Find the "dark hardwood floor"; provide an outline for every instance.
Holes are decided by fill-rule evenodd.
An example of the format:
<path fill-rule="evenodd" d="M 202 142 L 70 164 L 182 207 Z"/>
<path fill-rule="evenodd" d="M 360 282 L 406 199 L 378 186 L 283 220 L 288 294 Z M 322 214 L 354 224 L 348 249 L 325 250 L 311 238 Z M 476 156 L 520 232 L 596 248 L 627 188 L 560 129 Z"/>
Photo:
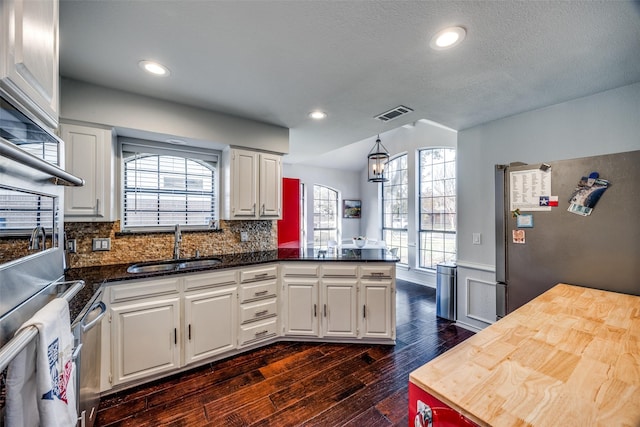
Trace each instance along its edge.
<path fill-rule="evenodd" d="M 435 289 L 397 280 L 397 342 L 396 346 L 323 343 L 278 343 L 228 359 L 212 363 L 172 377 L 102 398 L 97 421 L 98 426 L 361 426 L 408 426 L 408 373 L 474 334 L 435 316 Z"/>

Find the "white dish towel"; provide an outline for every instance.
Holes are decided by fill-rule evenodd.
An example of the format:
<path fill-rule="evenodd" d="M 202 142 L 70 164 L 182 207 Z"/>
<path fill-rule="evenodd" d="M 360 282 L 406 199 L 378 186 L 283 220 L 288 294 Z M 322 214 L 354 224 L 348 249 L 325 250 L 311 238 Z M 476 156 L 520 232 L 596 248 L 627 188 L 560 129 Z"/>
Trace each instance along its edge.
<path fill-rule="evenodd" d="M 30 319 L 21 326 L 17 333 L 26 327 L 33 326 L 38 328 L 38 335 L 8 366 L 5 420 L 7 427 L 74 427 L 77 423 L 75 380 L 75 365 L 72 359 L 74 340 L 70 328 L 70 319 L 68 302 L 62 298 L 56 298 L 39 311 Z"/>

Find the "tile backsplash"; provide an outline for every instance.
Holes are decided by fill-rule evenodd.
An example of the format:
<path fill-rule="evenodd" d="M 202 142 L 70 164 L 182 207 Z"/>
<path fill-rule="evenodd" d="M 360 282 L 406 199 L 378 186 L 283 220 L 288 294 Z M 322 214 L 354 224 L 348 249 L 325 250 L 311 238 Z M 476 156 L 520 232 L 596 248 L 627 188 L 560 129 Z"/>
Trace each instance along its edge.
<path fill-rule="evenodd" d="M 71 268 L 161 260 L 173 258 L 174 232 L 126 233 L 120 232 L 120 221 L 114 222 L 73 222 L 65 223 L 65 231 L 68 239 L 76 239 L 76 253 L 68 255 L 68 263 Z M 223 254 L 251 252 L 277 249 L 277 221 L 264 220 L 262 221 L 220 221 L 220 230 L 192 231 L 182 230 L 181 258 L 192 258 L 198 249 L 201 257 L 213 256 Z M 92 238 L 111 238 L 111 251 L 92 251 Z M 248 232 L 248 242 L 241 242 L 240 232 Z"/>

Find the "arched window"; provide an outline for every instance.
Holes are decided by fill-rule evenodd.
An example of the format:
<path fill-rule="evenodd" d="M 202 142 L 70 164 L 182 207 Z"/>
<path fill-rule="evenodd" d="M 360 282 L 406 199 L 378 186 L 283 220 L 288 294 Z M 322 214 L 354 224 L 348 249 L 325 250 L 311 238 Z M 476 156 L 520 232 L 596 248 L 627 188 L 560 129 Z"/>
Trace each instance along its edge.
<path fill-rule="evenodd" d="M 383 183 L 382 208 L 383 220 L 382 218 L 383 238 L 388 249 L 397 248 L 401 264 L 408 264 L 408 254 L 407 247 L 408 233 L 407 229 L 408 225 L 408 203 L 409 185 L 408 180 L 407 153 L 391 159 L 386 166 L 386 173 L 388 181 Z"/>
<path fill-rule="evenodd" d="M 144 152 L 144 147 L 123 146 L 124 181 L 123 186 L 123 228 L 150 227 L 162 228 L 175 225 L 198 226 L 208 227 L 217 217 L 216 164 L 217 156 L 208 155 L 209 159 L 194 158 L 194 153 L 184 152 L 185 156 Z"/>
<path fill-rule="evenodd" d="M 436 264 L 456 259 L 456 225 L 457 221 L 456 206 L 456 150 L 451 148 L 432 148 L 419 150 L 419 174 L 420 178 L 419 203 L 420 214 L 419 227 L 419 267 L 431 269 L 436 269 Z"/>
<path fill-rule="evenodd" d="M 314 223 L 314 246 L 326 246 L 329 240 L 338 240 L 338 192 L 328 187 L 320 185 L 314 185 L 313 189 Z"/>

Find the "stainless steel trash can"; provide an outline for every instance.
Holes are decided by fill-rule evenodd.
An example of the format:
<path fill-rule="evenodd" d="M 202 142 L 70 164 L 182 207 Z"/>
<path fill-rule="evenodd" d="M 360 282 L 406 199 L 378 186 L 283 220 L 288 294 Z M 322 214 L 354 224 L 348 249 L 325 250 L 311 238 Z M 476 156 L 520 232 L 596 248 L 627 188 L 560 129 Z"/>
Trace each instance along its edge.
<path fill-rule="evenodd" d="M 437 265 L 436 274 L 437 272 L 436 295 L 436 315 L 439 317 L 451 320 L 456 320 L 456 263 L 442 263 Z"/>

